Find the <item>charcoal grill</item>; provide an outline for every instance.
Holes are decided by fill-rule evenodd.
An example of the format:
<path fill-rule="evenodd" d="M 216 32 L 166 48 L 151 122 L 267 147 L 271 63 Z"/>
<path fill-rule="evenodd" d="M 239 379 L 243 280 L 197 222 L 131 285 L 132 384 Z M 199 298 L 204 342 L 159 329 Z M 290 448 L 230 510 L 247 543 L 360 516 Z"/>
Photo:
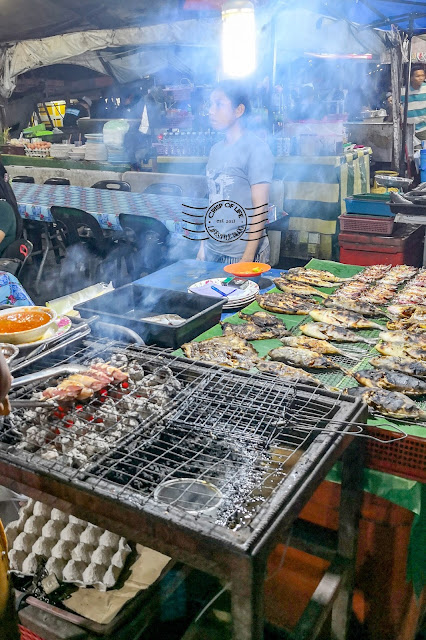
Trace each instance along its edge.
<path fill-rule="evenodd" d="M 275 378 L 230 370 L 177 357 L 153 347 L 126 345 L 104 339 L 86 341 L 78 347 L 72 345 L 64 352 L 51 354 L 23 372 L 27 374 L 37 368 L 69 363 L 88 364 L 96 357 L 108 362 L 112 356 L 141 364 L 147 374 L 167 365 L 182 388 L 153 414 L 135 419 L 130 430 L 120 428 L 128 416 L 125 408 L 135 388 L 115 388 L 108 393 L 117 410 L 116 423 L 106 425 L 100 422 L 102 399 L 99 394 L 67 412 L 51 409 L 55 416 L 38 428 L 49 434 L 28 446 L 26 427 L 31 416 L 24 408 L 17 410 L 14 419 L 6 418 L 0 433 L 0 477 L 3 484 L 66 510 L 228 581 L 231 587 L 235 639 L 242 640 L 261 638 L 263 625 L 261 587 L 268 553 L 290 528 L 304 505 L 337 459 L 345 452 L 351 441 L 351 423 L 365 421 L 365 410 L 360 400 Z M 217 509 L 203 509 L 198 513 L 185 508 L 185 494 L 166 504 L 158 500 L 155 494 L 161 484 L 181 478 L 195 491 L 200 482 L 216 487 L 223 498 Z M 51 456 L 55 443 L 67 433 L 72 433 L 77 419 L 85 425 L 83 432 L 99 429 L 109 446 L 86 455 L 85 460 Z M 50 382 L 32 383 L 13 391 L 11 399 L 28 400 Z M 351 468 L 344 478 L 354 486 L 361 480 L 361 456 L 352 455 Z M 333 433 L 312 430 L 312 425 L 332 428 Z"/>

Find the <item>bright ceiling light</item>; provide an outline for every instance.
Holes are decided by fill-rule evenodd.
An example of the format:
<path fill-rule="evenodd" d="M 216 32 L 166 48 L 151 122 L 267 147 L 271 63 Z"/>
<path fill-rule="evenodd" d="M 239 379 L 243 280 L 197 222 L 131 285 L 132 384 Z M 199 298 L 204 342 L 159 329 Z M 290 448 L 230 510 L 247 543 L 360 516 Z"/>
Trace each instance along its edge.
<path fill-rule="evenodd" d="M 247 76 L 254 72 L 256 64 L 256 38 L 254 4 L 246 0 L 230 0 L 222 5 L 222 68 L 225 76 L 234 77 L 242 77 Z"/>

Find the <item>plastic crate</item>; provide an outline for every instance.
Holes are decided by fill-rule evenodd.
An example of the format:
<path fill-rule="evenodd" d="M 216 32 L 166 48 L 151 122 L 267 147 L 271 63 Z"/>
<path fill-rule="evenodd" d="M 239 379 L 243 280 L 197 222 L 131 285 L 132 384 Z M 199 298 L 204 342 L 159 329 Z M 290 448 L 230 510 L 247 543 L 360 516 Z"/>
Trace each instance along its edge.
<path fill-rule="evenodd" d="M 404 264 L 418 267 L 422 265 L 423 252 L 424 226 L 395 223 L 392 236 L 374 235 L 364 234 L 359 232 L 344 232 L 339 234 L 340 263 L 347 264 L 365 266 L 373 265 L 378 263 L 396 266 Z"/>
<path fill-rule="evenodd" d="M 367 438 L 366 449 L 366 456 L 365 465 L 369 468 L 397 475 L 423 483 L 426 482 L 426 439 L 411 436 L 393 443 L 381 443 Z M 397 433 L 377 428 L 373 426 L 368 427 L 369 434 L 387 441 L 397 437 Z"/>
<path fill-rule="evenodd" d="M 363 194 L 358 195 L 345 198 L 346 210 L 348 214 L 357 214 L 375 216 L 384 216 L 388 217 L 392 215 L 390 206 L 389 195 L 387 199 L 381 198 L 379 193 L 372 198 L 372 194 L 368 194 L 368 198 Z"/>
<path fill-rule="evenodd" d="M 21 640 L 45 640 L 42 638 L 25 627 L 21 625 L 19 625 L 19 629 L 21 637 Z"/>
<path fill-rule="evenodd" d="M 358 215 L 340 215 L 339 218 L 341 231 L 358 231 L 371 234 L 378 234 L 386 236 L 391 236 L 392 234 L 394 223 L 394 217 L 357 216 Z"/>

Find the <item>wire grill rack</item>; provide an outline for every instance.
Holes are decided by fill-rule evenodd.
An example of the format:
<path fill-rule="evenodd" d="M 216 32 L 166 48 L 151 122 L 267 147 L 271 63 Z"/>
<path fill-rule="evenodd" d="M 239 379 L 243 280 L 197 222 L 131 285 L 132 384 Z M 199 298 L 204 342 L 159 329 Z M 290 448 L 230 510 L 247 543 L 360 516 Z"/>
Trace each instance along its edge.
<path fill-rule="evenodd" d="M 44 367 L 69 361 L 90 365 L 94 357 L 109 361 L 112 356 L 139 362 L 148 374 L 166 365 L 181 384 L 180 391 L 155 413 L 134 418 L 130 430 L 121 428 L 129 413 L 119 409 L 133 390 L 124 393 L 117 389 L 110 397 L 118 409 L 117 421 L 110 426 L 98 421 L 103 409 L 99 396 L 84 403 L 78 418 L 83 424 L 78 427 L 84 435 L 99 430 L 103 441 L 110 444 L 102 451 L 94 449 L 80 466 L 74 461 L 71 467 L 65 456 L 46 459 L 42 456 L 75 429 L 76 406 L 68 413 L 50 418 L 39 429 L 41 436 L 37 447 L 27 439 L 28 425 L 34 426 L 33 415 L 26 408 L 17 410 L 14 418 L 5 420 L 0 435 L 0 459 L 31 470 L 41 470 L 49 476 L 140 509 L 157 509 L 176 522 L 190 513 L 194 521 L 209 521 L 216 531 L 233 530 L 247 538 L 277 505 L 294 491 L 306 472 L 312 472 L 326 450 L 335 443 L 338 433 L 350 432 L 351 425 L 362 413 L 361 403 L 351 398 L 265 376 L 232 371 L 179 358 L 152 347 L 131 347 L 103 339 L 85 343 L 76 353 L 71 347 L 68 353 L 44 359 Z M 156 500 L 156 491 L 167 482 L 184 480 L 187 484 L 177 497 L 166 505 Z M 55 381 L 19 388 L 12 399 L 30 399 L 34 394 Z M 213 487 L 220 498 L 210 510 L 212 497 L 203 498 L 206 487 Z M 204 500 L 202 509 L 191 509 L 195 496 Z M 329 427 L 335 433 L 323 433 L 311 429 Z M 282 419 L 285 426 L 277 426 Z"/>

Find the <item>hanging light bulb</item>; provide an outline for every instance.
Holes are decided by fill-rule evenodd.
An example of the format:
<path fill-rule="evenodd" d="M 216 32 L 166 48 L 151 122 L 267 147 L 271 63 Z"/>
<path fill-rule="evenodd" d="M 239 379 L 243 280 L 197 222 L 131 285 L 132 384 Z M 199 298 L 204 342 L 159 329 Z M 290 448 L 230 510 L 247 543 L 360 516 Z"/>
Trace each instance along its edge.
<path fill-rule="evenodd" d="M 234 77 L 242 77 L 250 75 L 255 70 L 256 60 L 256 38 L 254 5 L 249 0 L 230 0 L 222 5 L 222 68 L 225 76 Z"/>

